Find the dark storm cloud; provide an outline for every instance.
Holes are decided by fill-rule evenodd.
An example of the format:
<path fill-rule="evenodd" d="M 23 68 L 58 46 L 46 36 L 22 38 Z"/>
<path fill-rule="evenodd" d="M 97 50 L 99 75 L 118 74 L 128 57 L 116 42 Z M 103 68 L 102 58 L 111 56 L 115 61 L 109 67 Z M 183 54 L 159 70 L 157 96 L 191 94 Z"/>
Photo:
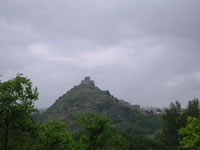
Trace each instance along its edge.
<path fill-rule="evenodd" d="M 199 58 L 200 54 L 200 32 L 199 28 L 200 24 L 199 18 L 200 10 L 199 11 L 200 1 L 196 0 L 191 1 L 181 0 L 168 1 L 146 0 L 125 1 L 119 0 L 87 0 L 83 1 L 61 0 L 54 1 L 40 0 L 1 0 L 0 5 L 0 72 L 5 80 L 17 73 L 21 72 L 33 80 L 34 84 L 38 86 L 40 93 L 40 99 L 37 103 L 38 108 L 48 106 L 53 103 L 56 98 L 61 95 L 75 85 L 79 83 L 84 76 L 89 74 L 96 82 L 99 87 L 105 89 L 110 89 L 111 93 L 134 104 L 158 106 L 166 106 L 172 101 L 178 99 L 185 104 L 187 100 L 200 96 L 199 92 L 200 88 L 200 62 Z"/>

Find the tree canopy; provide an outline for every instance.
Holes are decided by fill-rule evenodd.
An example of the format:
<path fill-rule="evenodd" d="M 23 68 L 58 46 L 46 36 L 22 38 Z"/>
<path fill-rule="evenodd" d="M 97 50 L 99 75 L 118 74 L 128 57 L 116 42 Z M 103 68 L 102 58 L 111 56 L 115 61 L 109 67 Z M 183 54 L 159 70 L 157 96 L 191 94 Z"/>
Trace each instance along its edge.
<path fill-rule="evenodd" d="M 14 78 L 10 80 L 3 82 L 0 83 L 0 122 L 1 144 L 1 149 L 7 150 L 10 149 L 11 145 L 15 145 L 19 139 L 17 138 L 18 134 L 16 133 L 20 130 L 22 134 L 23 133 L 30 127 L 31 127 L 31 123 L 30 122 L 32 121 L 30 115 L 32 113 L 36 110 L 34 106 L 34 101 L 38 99 L 38 93 L 37 88 L 32 88 L 32 82 L 21 74 L 16 74 L 18 75 Z"/>
<path fill-rule="evenodd" d="M 182 136 L 184 136 L 184 137 L 180 143 L 181 144 L 179 148 L 181 150 L 181 149 L 194 150 L 200 150 L 200 119 L 199 117 L 197 118 L 188 117 L 188 121 L 186 126 L 185 128 L 181 128 L 179 131 Z"/>
<path fill-rule="evenodd" d="M 181 141 L 185 138 L 185 134 L 182 133 L 184 132 L 181 132 L 182 134 L 179 133 L 179 130 L 186 127 L 187 129 L 189 128 L 185 126 L 187 125 L 187 118 L 190 117 L 199 117 L 200 115 L 200 109 L 199 100 L 195 98 L 193 100 L 189 101 L 187 106 L 184 110 L 181 106 L 180 102 L 176 101 L 175 103 L 171 103 L 169 107 L 165 109 L 165 113 L 163 115 L 164 123 L 164 127 L 162 131 L 161 139 L 164 149 L 169 150 L 176 150 L 180 145 L 180 141 Z"/>

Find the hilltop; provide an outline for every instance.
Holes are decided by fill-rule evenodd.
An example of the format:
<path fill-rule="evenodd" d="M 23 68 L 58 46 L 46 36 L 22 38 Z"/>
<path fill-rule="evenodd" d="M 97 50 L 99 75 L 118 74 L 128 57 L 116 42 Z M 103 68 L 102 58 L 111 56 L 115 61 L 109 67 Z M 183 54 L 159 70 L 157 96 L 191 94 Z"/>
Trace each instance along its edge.
<path fill-rule="evenodd" d="M 93 80 L 90 80 L 90 77 L 86 77 L 79 85 L 75 86 L 70 90 L 63 95 L 58 98 L 53 105 L 49 107 L 46 111 L 36 114 L 35 113 L 35 118 L 40 121 L 43 122 L 60 118 L 63 118 L 68 124 L 69 128 L 73 129 L 73 125 L 70 123 L 75 119 L 74 115 L 78 113 L 91 112 L 99 114 L 103 114 L 109 117 L 113 120 L 114 126 L 123 130 L 130 134 L 139 135 L 151 135 L 155 133 L 161 129 L 162 123 L 160 116 L 152 113 L 141 110 L 137 105 L 132 105 L 126 102 L 115 97 L 107 90 L 102 90 L 96 86 Z"/>

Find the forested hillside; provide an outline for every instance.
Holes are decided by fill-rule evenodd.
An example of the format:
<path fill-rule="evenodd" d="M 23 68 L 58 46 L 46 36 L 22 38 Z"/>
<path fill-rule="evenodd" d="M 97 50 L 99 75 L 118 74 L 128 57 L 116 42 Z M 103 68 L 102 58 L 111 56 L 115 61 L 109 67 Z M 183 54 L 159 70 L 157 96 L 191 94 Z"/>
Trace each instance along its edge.
<path fill-rule="evenodd" d="M 105 115 L 109 117 L 113 122 L 113 126 L 120 129 L 126 131 L 130 135 L 154 135 L 161 130 L 162 124 L 162 120 L 160 115 L 156 115 L 152 113 L 143 111 L 139 109 L 124 101 L 118 99 L 112 95 L 111 95 L 109 91 L 104 91 L 100 89 L 94 85 L 85 84 L 81 84 L 76 86 L 62 96 L 58 98 L 52 106 L 48 108 L 46 112 L 35 114 L 36 119 L 42 122 L 47 122 L 45 121 L 61 118 L 63 118 L 71 129 L 73 129 L 72 121 L 75 119 L 75 115 L 79 113 L 90 112 L 95 113 L 101 115 Z"/>
<path fill-rule="evenodd" d="M 162 150 L 198 150 L 200 141 L 200 103 L 196 98 L 188 102 L 187 108 L 182 108 L 180 102 L 171 103 L 165 110 L 161 116 L 149 112 L 145 112 L 131 105 L 112 96 L 109 91 L 102 91 L 93 84 L 81 84 L 75 87 L 59 98 L 50 108 L 43 112 L 37 112 L 34 103 L 38 98 L 38 93 L 37 88 L 32 88 L 32 82 L 21 74 L 17 74 L 16 78 L 0 83 L 0 149 L 5 150 Z"/>

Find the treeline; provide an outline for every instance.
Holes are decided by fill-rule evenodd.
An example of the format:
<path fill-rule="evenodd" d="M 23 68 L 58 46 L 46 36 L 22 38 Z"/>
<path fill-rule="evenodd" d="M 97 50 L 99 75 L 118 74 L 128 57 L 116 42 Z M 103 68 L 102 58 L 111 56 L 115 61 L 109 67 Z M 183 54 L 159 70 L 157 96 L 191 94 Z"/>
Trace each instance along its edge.
<path fill-rule="evenodd" d="M 181 107 L 181 103 L 177 101 L 175 103 L 171 103 L 169 107 L 165 109 L 165 113 L 163 115 L 164 125 L 161 136 L 160 137 L 160 143 L 163 148 L 161 149 L 166 150 L 184 150 L 182 149 L 191 150 L 196 150 L 200 149 L 200 124 L 198 124 L 200 117 L 200 107 L 199 100 L 196 98 L 192 99 L 194 100 L 189 101 L 187 106 L 188 107 L 184 108 Z"/>
<path fill-rule="evenodd" d="M 130 135 L 115 127 L 112 122 L 108 117 L 91 113 L 77 114 L 76 119 L 73 123 L 75 131 L 70 131 L 67 127 L 65 120 L 53 120 L 43 123 L 35 122 L 32 118 L 32 114 L 36 111 L 34 103 L 38 98 L 38 93 L 37 88 L 33 88 L 30 80 L 18 73 L 17 77 L 5 82 L 0 82 L 0 149 L 5 150 L 162 150 L 181 150 L 185 149 L 190 150 L 198 150 L 200 147 L 200 119 L 197 118 L 200 116 L 199 100 L 195 99 L 189 102 L 187 107 L 184 110 L 179 102 L 171 103 L 169 107 L 165 109 L 165 113 L 162 115 L 163 121 L 163 130 L 154 137 L 134 135 Z"/>

